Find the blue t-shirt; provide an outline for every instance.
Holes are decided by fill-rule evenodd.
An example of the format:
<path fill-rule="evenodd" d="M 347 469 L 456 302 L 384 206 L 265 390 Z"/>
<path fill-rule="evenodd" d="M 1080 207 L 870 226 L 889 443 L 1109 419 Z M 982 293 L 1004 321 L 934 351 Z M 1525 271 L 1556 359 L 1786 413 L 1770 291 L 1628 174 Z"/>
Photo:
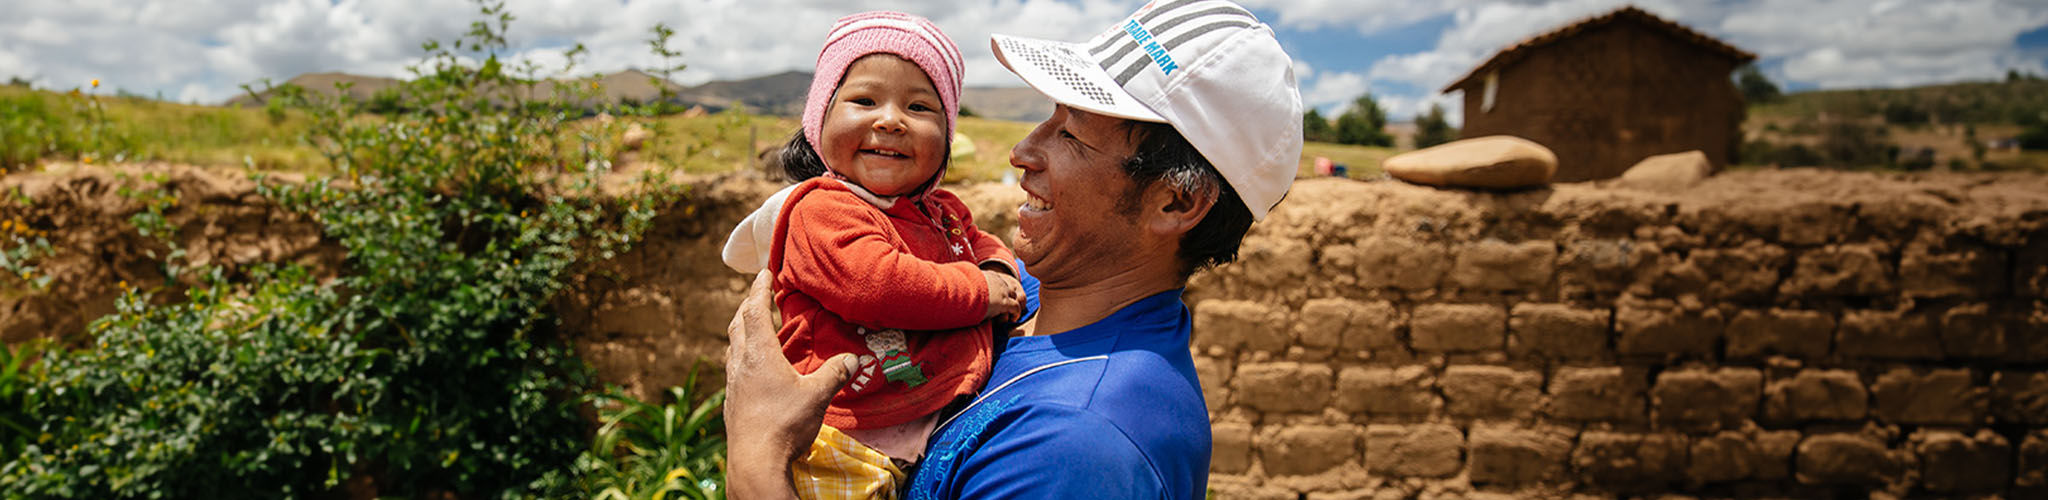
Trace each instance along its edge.
<path fill-rule="evenodd" d="M 1009 339 L 993 368 L 990 385 L 962 412 L 939 426 L 907 489 L 908 499 L 1081 498 L 1199 499 L 1205 496 L 1211 444 L 1208 415 L 1189 351 L 1190 317 L 1177 289 L 1142 299 L 1093 324 L 1055 335 Z M 1036 313 L 1036 279 L 1025 286 Z"/>

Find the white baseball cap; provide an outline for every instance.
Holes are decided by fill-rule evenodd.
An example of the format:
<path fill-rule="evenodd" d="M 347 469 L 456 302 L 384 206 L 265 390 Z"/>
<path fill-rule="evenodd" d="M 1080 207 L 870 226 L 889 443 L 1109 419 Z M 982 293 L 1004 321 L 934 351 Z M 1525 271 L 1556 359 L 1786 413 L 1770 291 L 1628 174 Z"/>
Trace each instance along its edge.
<path fill-rule="evenodd" d="M 1153 1 L 1083 44 L 993 35 L 990 46 L 1004 66 L 1057 103 L 1094 113 L 1128 119 L 1171 124 L 1213 165 L 1260 220 L 1286 195 L 1295 177 L 1302 148 L 1302 105 L 1290 58 L 1268 27 L 1243 7 L 1225 0 Z"/>

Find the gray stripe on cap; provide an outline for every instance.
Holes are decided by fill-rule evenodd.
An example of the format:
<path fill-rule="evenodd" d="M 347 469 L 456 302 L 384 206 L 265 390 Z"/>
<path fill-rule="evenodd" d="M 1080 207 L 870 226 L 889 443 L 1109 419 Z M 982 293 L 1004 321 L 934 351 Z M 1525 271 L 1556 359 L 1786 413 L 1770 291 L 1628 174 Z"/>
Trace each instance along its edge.
<path fill-rule="evenodd" d="M 1176 0 L 1159 6 L 1139 19 L 1141 24 L 1148 23 L 1157 18 L 1171 11 L 1190 4 L 1199 2 L 1204 0 Z"/>
<path fill-rule="evenodd" d="M 1104 42 L 1088 50 L 1090 54 L 1099 54 L 1110 47 L 1117 41 L 1127 37 L 1117 36 L 1112 36 L 1107 38 Z M 1117 32 L 1121 33 L 1120 28 Z"/>
<path fill-rule="evenodd" d="M 1229 6 L 1222 6 L 1194 12 L 1165 21 L 1154 26 L 1147 27 L 1157 36 L 1163 36 L 1166 31 L 1199 17 L 1225 15 L 1232 15 L 1257 20 L 1241 9 Z"/>
<path fill-rule="evenodd" d="M 1241 21 L 1231 20 L 1217 22 L 1204 25 L 1179 35 L 1172 39 L 1162 43 L 1163 48 L 1171 49 L 1203 34 L 1220 29 L 1232 27 L 1253 28 L 1252 24 Z"/>
<path fill-rule="evenodd" d="M 1136 40 L 1126 36 L 1125 38 L 1129 41 L 1118 49 L 1114 54 L 1102 60 L 1100 65 L 1105 71 L 1109 71 L 1111 67 L 1115 66 L 1117 62 L 1136 50 L 1139 45 Z"/>
<path fill-rule="evenodd" d="M 1140 58 L 1126 67 L 1126 69 L 1116 76 L 1115 80 L 1119 86 L 1125 86 L 1143 70 L 1151 65 L 1154 61 L 1149 54 L 1141 54 Z"/>
<path fill-rule="evenodd" d="M 1204 0 L 1178 0 L 1157 7 L 1138 19 L 1141 25 L 1146 23 L 1171 10 L 1190 3 L 1198 2 Z M 1131 44 L 1136 44 L 1127 36 L 1112 36 L 1108 40 L 1088 50 L 1093 55 L 1098 55 L 1107 50 L 1117 41 L 1124 40 Z M 1119 33 L 1123 33 L 1121 22 L 1115 27 Z M 1120 56 L 1106 60 L 1112 62 Z M 1105 70 L 1108 63 L 1106 62 Z"/>
<path fill-rule="evenodd" d="M 1146 25 L 1152 21 L 1176 9 L 1206 0 L 1180 0 L 1160 6 L 1138 20 L 1140 24 L 1157 39 L 1166 35 L 1166 31 L 1198 18 L 1218 16 L 1232 16 L 1245 18 L 1255 23 L 1257 19 L 1251 13 L 1233 5 L 1225 5 L 1179 15 L 1157 25 Z M 1137 40 L 1127 35 L 1114 37 L 1092 49 L 1091 54 L 1098 55 L 1120 39 L 1123 43 L 1113 54 L 1100 60 L 1099 65 L 1104 71 L 1112 71 L 1125 58 L 1138 49 L 1139 45 Z M 1162 47 L 1170 49 L 1197 35 L 1220 28 L 1217 24 L 1230 24 L 1230 22 L 1221 22 L 1204 26 L 1193 33 L 1176 37 L 1173 42 L 1162 42 Z M 1144 61 L 1151 61 L 1149 55 L 1141 54 Z M 1237 22 L 1236 26 L 1251 26 L 1252 24 Z M 1133 74 L 1128 69 L 1121 74 Z M 1127 79 L 1119 78 L 1120 83 Z"/>

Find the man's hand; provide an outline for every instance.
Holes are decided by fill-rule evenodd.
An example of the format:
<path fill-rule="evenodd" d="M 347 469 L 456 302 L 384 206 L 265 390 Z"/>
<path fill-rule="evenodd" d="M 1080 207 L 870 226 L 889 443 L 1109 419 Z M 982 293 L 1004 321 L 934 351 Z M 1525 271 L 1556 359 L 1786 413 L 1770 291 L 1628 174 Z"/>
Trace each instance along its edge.
<path fill-rule="evenodd" d="M 982 272 L 989 289 L 988 309 L 983 319 L 1002 318 L 1006 322 L 1013 322 L 1024 314 L 1025 294 L 1018 279 L 1006 273 L 984 269 Z"/>
<path fill-rule="evenodd" d="M 777 335 L 779 321 L 769 294 L 770 273 L 759 273 L 728 328 L 729 343 L 726 364 L 727 397 L 723 410 L 728 437 L 728 489 L 734 499 L 795 498 L 790 481 L 790 464 L 807 451 L 819 431 L 826 406 L 858 366 L 853 354 L 842 354 L 831 359 L 809 375 L 799 375 L 783 355 Z"/>

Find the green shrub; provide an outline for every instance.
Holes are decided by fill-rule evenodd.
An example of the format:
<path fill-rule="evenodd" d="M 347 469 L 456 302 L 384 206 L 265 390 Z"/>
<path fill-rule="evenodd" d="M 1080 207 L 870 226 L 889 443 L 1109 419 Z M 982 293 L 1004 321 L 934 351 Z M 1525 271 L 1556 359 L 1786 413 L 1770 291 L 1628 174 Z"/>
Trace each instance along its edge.
<path fill-rule="evenodd" d="M 724 397 L 722 389 L 707 396 L 693 392 L 697 381 L 693 373 L 686 385 L 668 388 L 668 402 L 660 405 L 641 401 L 614 387 L 586 398 L 599 409 L 602 426 L 590 446 L 577 460 L 578 474 L 586 497 L 607 500 L 629 500 L 663 498 L 696 499 L 723 499 L 725 446 L 721 408 Z"/>
<path fill-rule="evenodd" d="M 500 4 L 486 3 L 468 35 L 446 46 L 427 43 L 428 57 L 393 115 L 363 120 L 357 104 L 287 88 L 273 101 L 309 118 L 309 138 L 337 175 L 297 185 L 259 179 L 259 191 L 288 211 L 316 222 L 347 254 L 338 278 L 325 281 L 298 267 L 262 265 L 240 270 L 188 265 L 166 216 L 179 202 L 168 191 L 123 190 L 147 206 L 129 221 L 144 234 L 158 238 L 167 286 L 124 292 L 113 315 L 93 321 L 75 345 L 46 352 L 19 393 L 18 413 L 0 413 L 27 430 L 0 443 L 20 442 L 21 452 L 0 459 L 0 490 L 8 498 L 289 498 L 332 495 L 344 487 L 374 487 L 380 496 L 559 497 L 613 481 L 593 479 L 685 470 L 702 492 L 720 486 L 717 398 L 693 401 L 676 391 L 677 404 L 698 404 L 679 429 L 635 423 L 606 430 L 676 453 L 590 455 L 588 424 L 576 412 L 578 398 L 590 389 L 588 371 L 559 336 L 548 306 L 569 277 L 630 247 L 660 207 L 683 193 L 650 174 L 633 194 L 600 194 L 598 178 L 608 172 L 612 138 L 625 123 L 577 125 L 576 94 L 512 103 L 493 91 L 538 80 L 537 67 L 506 68 L 498 57 L 510 19 Z M 634 492 L 667 486 L 660 478 L 635 482 Z"/>

